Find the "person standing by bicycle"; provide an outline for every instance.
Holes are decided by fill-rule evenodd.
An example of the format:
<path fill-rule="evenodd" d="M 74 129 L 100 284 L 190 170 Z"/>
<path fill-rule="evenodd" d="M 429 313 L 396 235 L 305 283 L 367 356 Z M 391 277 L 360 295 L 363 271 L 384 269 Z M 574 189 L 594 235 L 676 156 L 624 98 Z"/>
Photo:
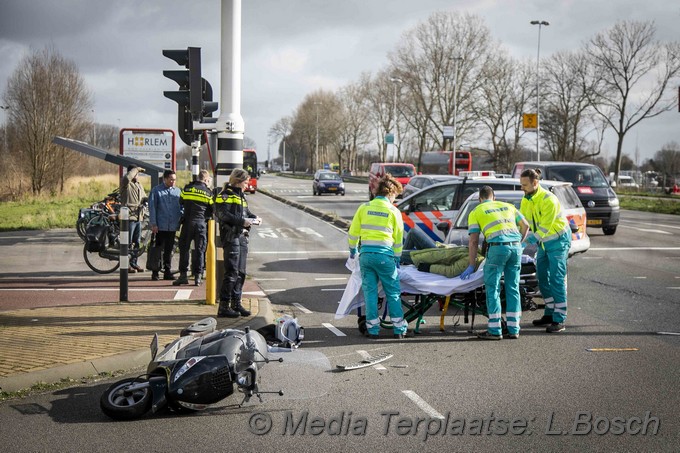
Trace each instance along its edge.
<path fill-rule="evenodd" d="M 207 242 L 207 220 L 211 218 L 213 213 L 213 193 L 209 186 L 212 182 L 209 172 L 205 170 L 201 170 L 196 181 L 192 181 L 183 188 L 180 197 L 180 203 L 184 209 L 184 213 L 179 241 L 179 249 L 180 253 L 179 266 L 180 275 L 172 284 L 177 286 L 189 283 L 188 277 L 189 257 L 191 242 L 194 241 L 194 252 L 191 258 L 191 265 L 195 286 L 200 286 L 205 263 L 205 257 Z"/>
<path fill-rule="evenodd" d="M 250 316 L 250 312 L 241 305 L 242 289 L 246 274 L 246 262 L 248 250 L 248 237 L 251 225 L 260 223 L 261 219 L 249 210 L 244 191 L 247 187 L 250 179 L 249 173 L 245 169 L 237 168 L 232 171 L 228 182 L 215 200 L 215 213 L 219 223 L 220 238 L 222 243 L 224 260 L 224 275 L 219 295 L 220 300 L 217 316 L 233 318 L 241 316 Z"/>
<path fill-rule="evenodd" d="M 363 204 L 357 209 L 348 232 L 348 241 L 350 252 L 350 258 L 354 259 L 359 246 L 359 259 L 363 291 L 366 307 L 366 325 L 368 338 L 377 340 L 380 328 L 378 305 L 378 282 L 382 282 L 389 314 L 392 322 L 394 338 L 404 338 L 407 330 L 407 323 L 404 318 L 401 302 L 400 282 L 397 269 L 402 252 L 404 227 L 401 213 L 393 204 L 396 196 L 403 191 L 402 185 L 388 173 L 378 181 L 376 196 L 372 201 Z"/>
<path fill-rule="evenodd" d="M 138 175 L 144 172 L 143 168 L 132 165 L 127 167 L 127 172 L 123 177 L 121 181 L 120 192 L 120 200 L 121 206 L 129 207 L 129 231 L 130 245 L 133 250 L 137 251 L 140 245 L 141 227 L 144 214 L 143 209 L 143 199 L 147 196 L 142 185 L 138 180 Z M 138 257 L 137 253 L 132 253 L 129 260 L 129 273 L 144 272 L 144 269 L 138 265 Z"/>
<path fill-rule="evenodd" d="M 163 182 L 154 187 L 149 194 L 149 211 L 150 217 L 149 222 L 156 241 L 156 245 L 162 247 L 163 251 L 162 256 L 162 266 L 157 267 L 163 269 L 163 280 L 175 280 L 171 271 L 171 264 L 176 232 L 179 228 L 182 215 L 182 208 L 180 204 L 180 189 L 176 187 L 176 174 L 174 170 L 165 170 L 163 174 Z M 159 271 L 152 271 L 152 280 L 159 280 Z"/>

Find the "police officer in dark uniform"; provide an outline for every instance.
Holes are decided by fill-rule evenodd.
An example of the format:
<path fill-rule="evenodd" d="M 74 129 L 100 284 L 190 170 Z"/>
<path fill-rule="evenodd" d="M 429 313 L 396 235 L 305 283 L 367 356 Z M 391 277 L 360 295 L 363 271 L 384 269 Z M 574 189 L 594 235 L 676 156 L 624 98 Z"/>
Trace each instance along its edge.
<path fill-rule="evenodd" d="M 245 169 L 237 168 L 232 171 L 229 180 L 222 191 L 215 199 L 215 210 L 219 225 L 220 237 L 224 254 L 224 276 L 219 295 L 220 299 L 218 313 L 218 317 L 229 317 L 250 316 L 250 312 L 242 306 L 241 301 L 243 284 L 246 276 L 246 262 L 248 250 L 248 236 L 251 225 L 260 223 L 261 219 L 249 211 L 244 191 L 247 187 L 250 177 L 249 173 Z"/>
<path fill-rule="evenodd" d="M 172 284 L 176 286 L 189 283 L 188 277 L 189 255 L 191 242 L 194 241 L 194 251 L 192 255 L 191 264 L 195 285 L 200 286 L 205 264 L 205 256 L 207 244 L 207 220 L 213 216 L 213 194 L 210 188 L 211 178 L 207 170 L 200 170 L 197 181 L 193 181 L 185 186 L 180 195 L 180 203 L 184 209 L 184 213 L 179 242 L 180 255 L 179 266 L 180 276 Z"/>

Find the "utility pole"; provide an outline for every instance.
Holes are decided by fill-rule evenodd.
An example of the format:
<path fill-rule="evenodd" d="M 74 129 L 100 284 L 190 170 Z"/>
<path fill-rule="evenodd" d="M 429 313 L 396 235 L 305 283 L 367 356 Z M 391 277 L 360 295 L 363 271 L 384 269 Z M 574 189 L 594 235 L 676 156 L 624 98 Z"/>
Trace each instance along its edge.
<path fill-rule="evenodd" d="M 549 22 L 541 20 L 535 20 L 530 22 L 530 24 L 539 26 L 538 33 L 537 61 L 536 68 L 536 132 L 537 134 L 536 139 L 537 161 L 540 161 L 540 115 L 539 111 L 540 107 L 540 75 L 539 71 L 540 53 L 540 46 L 541 26 L 548 26 Z"/>
<path fill-rule="evenodd" d="M 243 144 L 245 124 L 240 112 L 241 104 L 241 0 L 221 0 L 221 83 L 220 114 L 216 124 L 218 139 L 216 162 L 216 184 L 219 188 L 227 181 L 233 169 L 243 167 Z"/>

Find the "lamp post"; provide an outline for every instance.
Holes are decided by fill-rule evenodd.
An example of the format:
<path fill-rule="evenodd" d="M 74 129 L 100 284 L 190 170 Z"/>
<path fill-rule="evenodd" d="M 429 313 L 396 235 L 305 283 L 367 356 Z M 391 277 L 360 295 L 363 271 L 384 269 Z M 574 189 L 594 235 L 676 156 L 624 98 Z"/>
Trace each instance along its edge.
<path fill-rule="evenodd" d="M 316 133 L 315 154 L 315 159 L 319 159 L 318 147 L 319 141 L 319 127 L 318 123 L 319 119 L 319 111 L 318 106 L 322 104 L 321 102 L 314 102 L 314 104 L 316 108 Z M 318 160 L 316 163 L 318 164 Z"/>
<path fill-rule="evenodd" d="M 457 137 L 457 119 L 458 97 L 458 85 L 459 87 L 458 78 L 458 63 L 464 59 L 460 56 L 453 57 L 454 63 L 454 94 L 453 92 L 454 100 L 453 125 L 453 131 L 452 150 L 454 153 L 454 159 L 455 157 Z"/>
<path fill-rule="evenodd" d="M 3 135 L 4 149 L 6 152 L 8 148 L 7 133 L 7 126 L 5 123 L 5 127 L 3 129 Z M 0 105 L 0 109 L 3 110 L 9 110 L 10 108 L 10 106 L 8 106 Z"/>
<path fill-rule="evenodd" d="M 96 113 L 94 109 L 92 109 L 93 117 L 93 145 L 96 146 L 97 144 L 96 124 Z"/>
<path fill-rule="evenodd" d="M 397 83 L 403 83 L 403 80 L 397 77 L 390 77 L 390 81 L 393 82 L 394 86 L 393 109 L 393 117 L 394 121 L 393 134 L 393 148 L 397 146 L 396 136 L 397 130 L 397 111 L 396 107 L 397 103 Z M 400 157 L 397 153 L 397 161 L 400 161 Z"/>
<path fill-rule="evenodd" d="M 539 113 L 540 105 L 540 80 L 539 73 L 540 51 L 540 44 L 541 26 L 548 26 L 549 22 L 541 20 L 532 20 L 530 24 L 539 26 L 538 31 L 537 63 L 536 66 L 536 103 L 537 101 L 536 110 L 536 139 L 537 161 L 540 161 L 540 117 Z"/>

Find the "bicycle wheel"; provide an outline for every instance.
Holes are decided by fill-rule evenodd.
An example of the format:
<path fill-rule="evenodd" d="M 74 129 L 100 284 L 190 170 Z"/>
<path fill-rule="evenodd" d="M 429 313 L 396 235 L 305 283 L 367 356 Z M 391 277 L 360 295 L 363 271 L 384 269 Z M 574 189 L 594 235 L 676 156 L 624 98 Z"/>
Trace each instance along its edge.
<path fill-rule="evenodd" d="M 89 219 L 85 217 L 81 217 L 76 221 L 76 225 L 75 225 L 78 236 L 84 241 L 86 240 L 86 231 L 87 224 L 89 221 Z"/>
<path fill-rule="evenodd" d="M 88 267 L 95 272 L 101 274 L 107 274 L 115 271 L 120 267 L 119 254 L 119 250 L 112 248 L 107 248 L 103 251 L 97 252 L 91 252 L 87 250 L 87 244 L 85 244 L 83 250 L 83 257 Z"/>

